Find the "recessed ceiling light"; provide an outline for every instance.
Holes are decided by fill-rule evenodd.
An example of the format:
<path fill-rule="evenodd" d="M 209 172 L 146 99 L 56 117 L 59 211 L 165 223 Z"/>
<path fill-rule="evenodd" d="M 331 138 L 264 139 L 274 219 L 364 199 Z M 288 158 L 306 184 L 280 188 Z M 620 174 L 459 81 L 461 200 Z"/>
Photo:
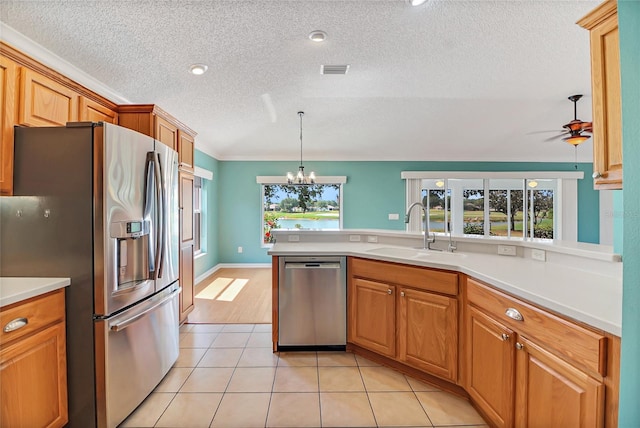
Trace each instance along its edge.
<path fill-rule="evenodd" d="M 425 3 L 426 3 L 427 0 L 407 0 L 408 3 L 412 6 L 419 6 Z"/>
<path fill-rule="evenodd" d="M 308 37 L 311 40 L 319 43 L 325 41 L 328 35 L 324 32 L 319 30 L 315 30 L 310 33 Z"/>
<path fill-rule="evenodd" d="M 201 75 L 205 73 L 208 69 L 208 66 L 204 64 L 192 64 L 189 68 L 189 70 L 192 74 L 197 75 Z"/>

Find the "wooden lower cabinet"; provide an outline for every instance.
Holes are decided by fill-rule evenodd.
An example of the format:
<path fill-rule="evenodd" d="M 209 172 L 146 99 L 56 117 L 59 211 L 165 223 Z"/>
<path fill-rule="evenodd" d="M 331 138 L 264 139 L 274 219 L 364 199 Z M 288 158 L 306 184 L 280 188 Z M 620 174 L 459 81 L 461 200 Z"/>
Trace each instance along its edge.
<path fill-rule="evenodd" d="M 349 289 L 348 342 L 435 376 L 456 383 L 458 374 L 458 301 L 455 294 L 449 296 L 438 293 L 442 291 L 457 293 L 457 275 L 449 272 L 355 258 L 349 258 Z"/>
<path fill-rule="evenodd" d="M 395 286 L 375 281 L 358 278 L 352 278 L 350 282 L 349 294 L 349 314 L 348 341 L 389 357 L 395 357 L 396 353 L 395 344 Z"/>
<path fill-rule="evenodd" d="M 591 377 L 524 337 L 519 337 L 517 342 L 516 391 L 516 403 L 515 408 L 516 426 L 533 428 L 560 427 L 598 428 L 604 426 L 604 386 L 602 382 Z"/>
<path fill-rule="evenodd" d="M 571 323 L 559 324 L 556 316 L 531 306 L 497 291 L 491 291 L 487 286 L 469 278 L 467 282 L 466 339 L 466 382 L 464 386 L 472 401 L 493 426 L 500 427 L 544 428 L 551 427 L 592 427 L 599 428 L 605 426 L 605 376 L 607 372 L 606 350 L 595 347 L 592 355 L 584 351 L 590 343 L 606 345 L 606 339 L 600 334 Z M 524 316 L 519 320 L 503 316 L 507 308 Z M 618 396 L 614 391 L 610 391 L 612 398 Z"/>
<path fill-rule="evenodd" d="M 2 321 L 3 325 L 17 318 L 27 318 L 27 324 L 22 328 L 9 333 L 3 332 L 0 350 L 0 401 L 2 405 L 0 412 L 0 427 L 63 427 L 68 421 L 65 320 L 64 313 L 64 290 L 59 290 L 42 297 L 31 299 L 24 304 L 17 304 L 3 308 Z"/>
<path fill-rule="evenodd" d="M 494 426 L 501 428 L 513 426 L 514 414 L 515 358 L 515 336 L 513 331 L 494 320 L 474 307 L 470 307 L 467 326 L 468 335 L 467 342 L 468 352 L 467 359 L 468 383 L 466 389 L 472 399 L 492 422 Z"/>
<path fill-rule="evenodd" d="M 457 382 L 458 348 L 458 321 L 457 298 L 439 295 L 434 293 L 408 288 L 402 288 L 398 299 L 398 360 L 427 372 L 452 381 Z"/>

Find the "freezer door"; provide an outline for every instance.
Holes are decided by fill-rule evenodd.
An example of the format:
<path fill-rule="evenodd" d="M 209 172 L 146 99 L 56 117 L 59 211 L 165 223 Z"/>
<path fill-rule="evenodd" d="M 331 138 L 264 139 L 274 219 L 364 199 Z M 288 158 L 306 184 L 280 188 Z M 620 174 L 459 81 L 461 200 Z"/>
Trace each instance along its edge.
<path fill-rule="evenodd" d="M 160 264 L 156 278 L 156 291 L 161 290 L 178 279 L 179 271 L 179 223 L 178 218 L 179 214 L 178 207 L 178 155 L 173 149 L 157 141 L 155 143 L 155 150 L 159 159 L 160 171 L 162 186 L 162 200 L 160 204 L 163 209 L 163 223 L 161 226 L 161 249 Z"/>
<path fill-rule="evenodd" d="M 95 321 L 96 353 L 96 392 L 97 420 L 99 428 L 115 428 L 148 396 L 168 372 L 177 359 L 179 351 L 178 312 L 178 296 L 180 289 L 175 285 L 109 319 Z"/>
<path fill-rule="evenodd" d="M 96 315 L 109 315 L 150 295 L 155 292 L 152 267 L 156 243 L 152 228 L 152 218 L 145 218 L 144 210 L 146 193 L 153 184 L 148 182 L 147 174 L 149 153 L 154 153 L 154 140 L 147 136 L 125 128 L 105 123 L 95 128 L 94 137 L 94 164 L 103 166 L 94 170 L 95 214 L 95 229 L 96 269 L 94 294 Z"/>

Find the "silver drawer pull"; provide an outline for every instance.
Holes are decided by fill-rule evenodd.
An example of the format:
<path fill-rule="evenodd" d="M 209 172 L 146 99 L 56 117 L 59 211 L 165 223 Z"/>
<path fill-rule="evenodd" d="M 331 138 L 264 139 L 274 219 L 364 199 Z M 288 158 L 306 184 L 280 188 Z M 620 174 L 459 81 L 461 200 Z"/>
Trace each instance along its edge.
<path fill-rule="evenodd" d="M 391 295 L 392 294 L 392 290 L 390 289 L 388 289 L 387 292 L 387 294 Z"/>
<path fill-rule="evenodd" d="M 505 315 L 517 321 L 524 321 L 524 319 L 522 315 L 517 309 L 513 308 L 508 308 L 505 313 Z"/>
<path fill-rule="evenodd" d="M 28 323 L 28 319 L 23 317 L 20 318 L 17 318 L 9 322 L 4 326 L 3 330 L 6 334 L 7 333 L 17 330 L 27 325 Z"/>

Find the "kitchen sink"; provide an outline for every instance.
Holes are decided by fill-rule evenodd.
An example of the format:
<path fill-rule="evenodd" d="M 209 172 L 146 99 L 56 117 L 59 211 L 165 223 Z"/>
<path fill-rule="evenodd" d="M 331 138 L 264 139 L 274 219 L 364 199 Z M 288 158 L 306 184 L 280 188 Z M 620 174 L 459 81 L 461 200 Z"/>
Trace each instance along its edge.
<path fill-rule="evenodd" d="M 409 259 L 438 260 L 445 260 L 455 258 L 466 257 L 465 254 L 453 252 L 445 252 L 434 250 L 428 250 L 421 248 L 411 248 L 389 247 L 380 247 L 367 250 L 368 253 L 385 256 L 405 258 Z"/>

